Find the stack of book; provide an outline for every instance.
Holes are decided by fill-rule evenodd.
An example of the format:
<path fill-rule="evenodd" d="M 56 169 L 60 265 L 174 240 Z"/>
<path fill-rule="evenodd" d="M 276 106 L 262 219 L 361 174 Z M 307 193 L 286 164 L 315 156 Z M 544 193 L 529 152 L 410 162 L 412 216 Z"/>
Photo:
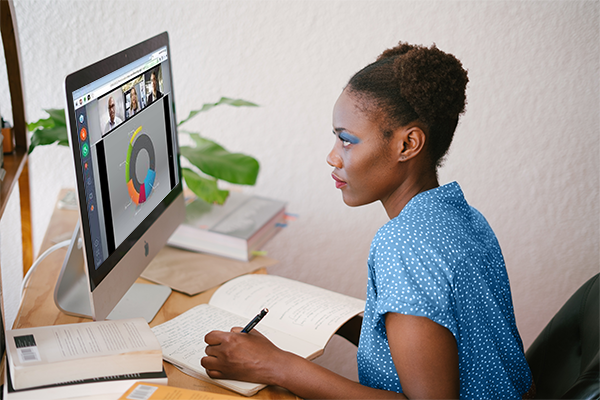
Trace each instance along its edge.
<path fill-rule="evenodd" d="M 209 204 L 200 199 L 195 199 L 186 205 L 186 218 L 170 238 L 168 244 L 172 246 L 198 252 L 208 253 L 244 261 L 249 261 L 257 251 L 285 225 L 286 221 L 285 209 L 287 204 L 282 201 L 235 192 L 231 192 L 224 205 Z"/>
<path fill-rule="evenodd" d="M 167 384 L 167 378 L 163 368 L 161 345 L 143 318 L 49 326 L 11 330 L 6 331 L 6 359 L 4 393 L 4 399 L 29 399 L 36 398 L 53 399 L 105 394 L 121 394 L 135 382 L 140 381 Z"/>

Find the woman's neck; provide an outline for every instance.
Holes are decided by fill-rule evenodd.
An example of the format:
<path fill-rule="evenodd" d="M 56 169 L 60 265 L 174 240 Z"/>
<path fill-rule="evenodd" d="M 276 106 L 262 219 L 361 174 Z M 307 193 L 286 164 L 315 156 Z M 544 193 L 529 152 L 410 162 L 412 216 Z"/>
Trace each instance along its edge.
<path fill-rule="evenodd" d="M 410 200 L 418 194 L 435 188 L 439 187 L 436 169 L 429 169 L 421 173 L 409 174 L 407 178 L 389 198 L 381 201 L 389 218 L 392 219 L 399 215 L 402 210 Z"/>

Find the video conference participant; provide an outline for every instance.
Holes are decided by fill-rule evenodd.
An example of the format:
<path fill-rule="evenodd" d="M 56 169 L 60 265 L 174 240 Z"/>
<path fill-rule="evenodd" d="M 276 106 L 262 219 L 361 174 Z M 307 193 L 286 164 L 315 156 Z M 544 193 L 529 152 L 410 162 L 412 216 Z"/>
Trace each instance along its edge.
<path fill-rule="evenodd" d="M 130 89 L 130 106 L 128 110 L 127 111 L 127 118 L 129 118 L 133 117 L 136 113 L 140 111 L 139 101 L 138 98 L 137 93 L 135 86 Z"/>
<path fill-rule="evenodd" d="M 116 107 L 114 98 L 111 95 L 108 100 L 108 111 L 109 119 L 105 126 L 104 131 L 105 134 L 123 122 L 122 121 L 117 115 L 116 117 Z"/>
<path fill-rule="evenodd" d="M 150 80 L 150 90 L 147 99 L 147 103 L 150 104 L 154 101 L 161 98 L 162 94 L 159 89 L 159 85 L 156 70 L 151 71 Z"/>

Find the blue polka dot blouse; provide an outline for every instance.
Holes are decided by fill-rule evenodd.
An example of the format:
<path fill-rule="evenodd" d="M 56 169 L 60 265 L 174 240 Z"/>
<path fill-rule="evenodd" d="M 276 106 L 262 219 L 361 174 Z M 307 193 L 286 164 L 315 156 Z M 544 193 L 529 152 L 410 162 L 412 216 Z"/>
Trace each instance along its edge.
<path fill-rule="evenodd" d="M 403 392 L 389 349 L 384 317 L 389 312 L 426 317 L 448 329 L 456 339 L 459 353 L 460 399 L 520 399 L 528 390 L 533 379 L 524 356 L 523 345 L 516 327 L 509 283 L 504 261 L 497 239 L 484 217 L 467 203 L 458 183 L 454 182 L 417 195 L 406 205 L 399 215 L 380 228 L 372 242 L 368 263 L 368 280 L 366 305 L 357 357 L 360 383 L 367 386 L 398 392 Z"/>

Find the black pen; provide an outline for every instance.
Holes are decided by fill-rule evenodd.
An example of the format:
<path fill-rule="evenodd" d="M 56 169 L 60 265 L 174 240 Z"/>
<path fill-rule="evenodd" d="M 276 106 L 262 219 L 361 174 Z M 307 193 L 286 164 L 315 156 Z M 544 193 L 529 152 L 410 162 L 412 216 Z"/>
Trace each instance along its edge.
<path fill-rule="evenodd" d="M 260 313 L 255 316 L 243 329 L 241 332 L 244 333 L 249 333 L 264 317 L 268 312 L 268 308 L 263 308 L 260 312 Z"/>

